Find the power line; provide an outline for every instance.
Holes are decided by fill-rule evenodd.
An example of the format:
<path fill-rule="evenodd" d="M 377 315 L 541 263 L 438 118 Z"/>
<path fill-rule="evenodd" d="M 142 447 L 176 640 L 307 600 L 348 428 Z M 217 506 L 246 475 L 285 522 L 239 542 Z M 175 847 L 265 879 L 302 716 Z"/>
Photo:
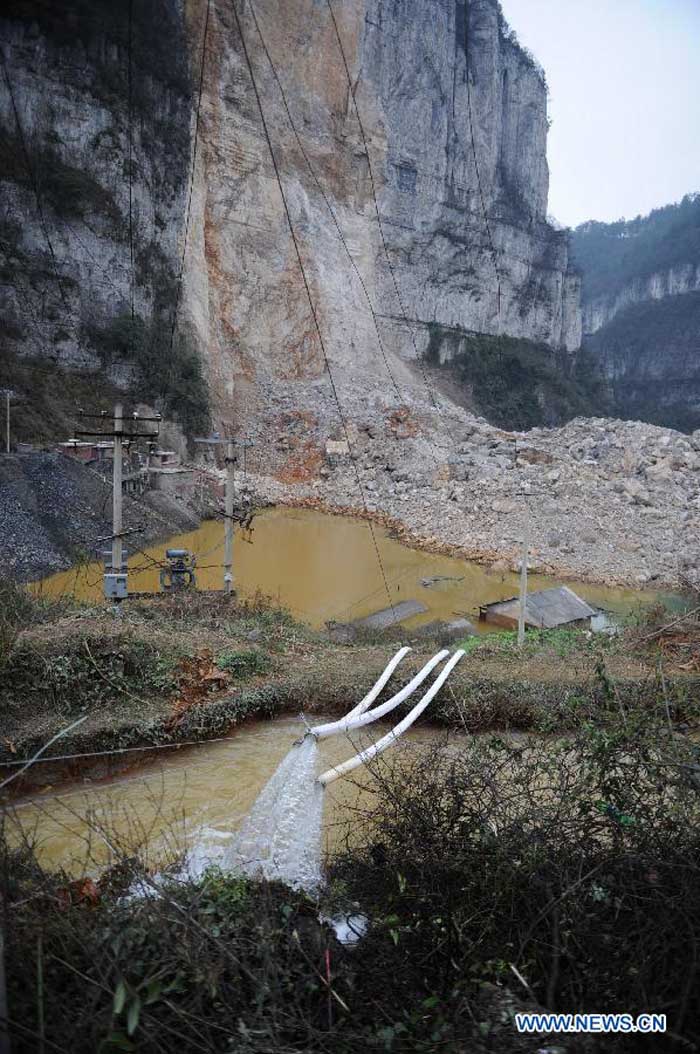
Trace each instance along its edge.
<path fill-rule="evenodd" d="M 134 327 L 135 321 L 135 280 L 134 257 L 133 206 L 133 172 L 132 168 L 133 154 L 132 65 L 133 0 L 129 0 L 128 13 L 128 70 L 127 74 L 128 88 L 128 180 L 129 214 L 130 271 L 130 300 L 132 331 L 131 335 L 132 343 L 132 355 L 134 350 L 133 345 L 135 339 Z"/>
<path fill-rule="evenodd" d="M 167 529 L 169 538 L 173 533 L 173 523 L 167 520 L 155 509 L 140 497 L 132 494 L 125 494 L 125 507 L 129 508 L 129 503 L 141 507 L 151 516 L 157 520 Z M 130 540 L 129 547 L 149 561 L 150 565 L 135 568 L 129 570 L 141 572 L 154 567 L 160 569 L 166 569 L 169 565 L 163 561 L 160 561 Z M 85 470 L 95 476 L 105 488 L 105 496 L 102 507 L 102 515 L 104 516 L 106 503 L 110 495 L 110 481 L 94 468 L 84 462 L 78 462 Z M 200 554 L 195 552 L 195 555 L 202 559 L 223 545 L 223 538 L 208 550 Z M 200 569 L 207 569 L 224 565 L 203 565 Z M 92 541 L 91 545 L 98 544 Z"/>
<path fill-rule="evenodd" d="M 326 1 L 333 25 L 348 83 L 350 94 L 353 102 L 367 161 L 372 195 L 380 233 L 380 237 L 399 307 L 409 330 L 410 338 L 413 345 L 416 360 L 422 373 L 423 380 L 431 402 L 440 417 L 441 411 L 433 390 L 429 383 L 421 355 L 419 354 L 414 332 L 409 324 L 395 272 L 391 261 L 384 231 L 384 227 L 379 208 L 372 164 L 365 131 L 356 97 L 355 89 L 350 72 L 345 52 L 331 0 Z"/>
<path fill-rule="evenodd" d="M 486 231 L 491 251 L 497 286 L 498 337 L 501 335 L 501 283 L 496 251 L 486 207 L 482 181 L 476 150 L 473 115 L 469 58 L 469 5 L 468 7 L 464 27 L 464 42 L 466 73 L 466 80 L 469 126 L 471 146 L 483 216 Z"/>
<path fill-rule="evenodd" d="M 178 275 L 170 338 L 169 359 L 170 357 L 169 388 L 171 383 L 174 367 L 173 352 L 185 263 L 188 241 L 193 191 L 197 159 L 201 110 L 205 69 L 206 49 L 211 4 L 211 0 L 207 0 L 202 40 L 199 82 L 190 177 L 185 217 L 183 244 Z"/>
<path fill-rule="evenodd" d="M 71 237 L 75 239 L 92 262 L 97 267 L 108 284 L 120 299 L 123 298 L 123 290 L 118 288 L 113 281 L 111 276 L 108 271 L 106 266 L 100 263 L 74 229 L 72 228 L 64 234 L 68 243 Z M 126 270 L 125 266 L 116 261 L 108 266 L 112 271 L 119 270 Z M 95 235 L 95 233 L 83 215 L 80 219 L 83 224 L 91 234 Z M 58 221 L 67 227 L 66 221 L 59 216 Z"/>
<path fill-rule="evenodd" d="M 20 810 L 39 806 L 45 802 L 56 802 L 62 805 L 63 799 L 71 799 L 79 795 L 87 795 L 92 799 L 96 793 L 119 792 L 125 785 L 137 782 L 148 784 L 157 778 L 161 780 L 170 771 L 186 780 L 190 771 L 212 766 L 212 758 L 201 761 L 189 762 L 180 769 L 167 770 L 162 763 L 156 771 L 142 770 L 136 775 L 124 777 L 116 773 L 111 782 L 86 785 L 70 785 L 63 793 L 41 794 L 32 798 L 25 798 L 5 809 L 17 823 L 16 815 Z M 60 823 L 55 816 L 46 812 L 43 814 L 50 819 Z M 194 741 L 201 743 L 218 742 L 216 740 Z M 235 737 L 230 737 L 232 742 Z"/>
<path fill-rule="evenodd" d="M 32 165 L 9 74 L 8 66 L 4 48 L 0 48 L 0 56 L 3 67 L 4 76 L 10 97 L 14 117 L 28 175 L 34 192 L 41 229 L 48 247 L 60 295 L 66 310 L 70 316 L 71 310 L 63 288 L 58 270 L 58 266 L 54 250 L 46 225 L 37 178 Z"/>
<path fill-rule="evenodd" d="M 346 423 L 322 334 L 292 219 L 263 109 L 261 100 L 236 5 L 236 0 L 232 0 L 231 5 L 261 120 L 266 141 L 268 146 L 286 217 L 300 269 L 305 290 L 337 409 L 355 472 L 356 479 L 365 514 L 368 515 L 367 504 L 356 459 L 352 454 L 349 432 Z M 372 523 L 368 520 L 374 549 L 392 612 L 394 608 L 386 574 Z"/>
<path fill-rule="evenodd" d="M 201 740 L 187 741 L 179 741 L 170 743 L 124 748 L 45 757 L 36 757 L 29 759 L 4 761 L 0 761 L 0 768 L 4 767 L 27 766 L 33 764 L 92 758 L 168 749 L 177 749 L 183 747 L 204 745 L 212 743 L 234 741 L 237 737 L 228 736 Z M 46 750 L 57 737 L 53 738 L 41 750 Z M 59 734 L 63 735 L 74 725 Z M 84 721 L 86 716 L 79 720 Z"/>
<path fill-rule="evenodd" d="M 125 494 L 126 506 L 130 502 L 143 508 L 166 527 L 171 534 L 172 532 L 172 522 L 168 521 L 150 505 L 135 495 Z M 77 462 L 87 471 L 95 476 L 102 484 L 106 488 L 107 492 L 105 499 L 105 505 L 109 495 L 110 481 L 95 469 L 83 462 Z M 65 454 L 61 456 L 69 457 Z M 103 505 L 103 514 L 104 512 L 104 503 Z"/>
<path fill-rule="evenodd" d="M 100 263 L 74 228 L 63 232 L 70 252 L 70 239 L 73 238 L 100 272 L 106 282 L 121 300 L 124 291 L 116 286 L 106 266 Z M 32 276 L 36 273 L 34 269 L 20 267 L 13 263 L 13 270 L 15 274 L 20 273 Z M 55 329 L 56 323 L 48 321 L 39 321 L 34 317 L 35 325 L 50 327 Z M 83 215 L 78 218 L 91 234 L 96 234 Z M 126 270 L 122 264 L 115 262 L 109 265 L 112 271 L 119 270 Z M 60 217 L 56 217 L 56 221 L 67 227 L 66 221 Z M 0 244 L 10 245 L 6 240 L 0 238 Z M 10 246 L 13 253 L 17 253 L 17 247 Z M 5 255 L 9 257 L 7 250 L 3 249 Z M 19 287 L 14 286 L 16 291 Z"/>
<path fill-rule="evenodd" d="M 19 771 L 8 777 L 0 784 L 0 791 L 10 783 L 21 776 L 24 771 L 32 765 L 38 762 L 45 751 L 56 741 L 64 736 L 86 720 L 88 715 L 84 715 L 57 733 L 34 754 L 32 758 L 24 760 L 20 762 L 9 762 L 8 765 L 13 766 L 17 764 L 22 766 Z"/>
<path fill-rule="evenodd" d="M 380 333 L 376 314 L 366 284 L 358 267 L 350 251 L 334 210 L 328 197 L 319 179 L 302 142 L 291 113 L 286 94 L 260 28 L 253 1 L 249 0 L 250 9 L 260 41 L 278 87 L 288 119 L 301 153 L 329 212 L 339 236 L 344 250 L 359 281 L 370 311 L 373 320 L 376 336 L 388 375 L 400 401 L 405 402 L 391 369 Z"/>

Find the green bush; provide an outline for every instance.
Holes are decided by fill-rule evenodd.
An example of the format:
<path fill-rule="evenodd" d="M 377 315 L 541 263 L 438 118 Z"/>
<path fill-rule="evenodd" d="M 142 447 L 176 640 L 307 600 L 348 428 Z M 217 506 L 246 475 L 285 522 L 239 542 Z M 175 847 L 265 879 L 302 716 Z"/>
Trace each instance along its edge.
<path fill-rule="evenodd" d="M 92 710 L 129 696 L 147 697 L 168 696 L 175 690 L 175 671 L 178 655 L 162 653 L 129 636 L 105 641 L 100 637 L 86 635 L 69 650 L 40 651 L 30 644 L 19 641 L 14 648 L 11 665 L 6 668 L 0 687 L 0 714 L 28 710 L 35 713 L 50 711 L 67 716 L 81 710 Z"/>
<path fill-rule="evenodd" d="M 112 869 L 89 880 L 42 872 L 29 848 L 17 853 L 0 842 L 0 879 L 7 908 L 4 925 L 12 1050 L 32 1054 L 42 1028 L 48 1043 L 76 1054 L 130 1050 L 156 1054 L 173 1038 L 183 1050 L 253 1054 L 392 1052 L 398 1054 L 529 1052 L 535 1048 L 514 1031 L 513 1012 L 524 1008 L 571 1012 L 665 1012 L 669 1031 L 689 1050 L 700 1041 L 700 992 L 695 951 L 700 940 L 700 805 L 694 743 L 668 733 L 664 722 L 641 711 L 603 729 L 590 722 L 566 739 L 473 738 L 401 752 L 372 763 L 371 794 L 360 796 L 348 813 L 349 845 L 331 862 L 328 888 L 319 902 L 276 883 L 256 883 L 213 868 L 194 881 L 165 865 L 158 879 L 92 815 L 87 819 L 92 835 L 122 847 Z M 340 947 L 320 917 L 340 910 L 369 917 L 368 933 L 351 951 Z M 635 1037 L 635 1051 L 661 1050 L 657 1037 Z M 609 1036 L 605 1051 L 629 1050 L 628 1039 Z"/>
<path fill-rule="evenodd" d="M 265 674 L 270 671 L 271 663 L 270 657 L 266 653 L 256 649 L 249 650 L 236 650 L 224 652 L 218 656 L 216 662 L 219 668 L 227 672 L 236 679 L 244 679 Z"/>
<path fill-rule="evenodd" d="M 9 930 L 5 929 L 6 954 L 12 962 L 8 994 L 13 1050 L 20 1054 L 35 1054 L 41 1009 L 48 1049 L 70 1050 L 74 1054 L 114 1054 L 119 1051 L 149 1051 L 260 1052 L 313 1049 L 327 1015 L 327 999 L 319 966 L 330 935 L 315 919 L 314 907 L 305 896 L 276 884 L 256 885 L 212 869 L 195 881 L 166 878 L 156 882 L 135 858 L 126 856 L 96 884 L 80 883 L 70 887 L 66 875 L 42 875 L 30 853 L 5 852 L 0 864 L 11 901 L 20 905 Z M 121 896 L 131 885 L 147 894 L 134 898 Z M 44 990 L 37 1000 L 36 983 L 41 975 Z"/>
<path fill-rule="evenodd" d="M 84 219 L 89 216 L 93 221 L 96 214 L 104 217 L 123 234 L 123 217 L 112 194 L 84 169 L 75 167 L 62 161 L 54 151 L 47 149 L 35 153 L 34 161 L 39 189 L 43 201 L 47 202 L 59 217 Z"/>
<path fill-rule="evenodd" d="M 395 1032 L 393 1050 L 426 1049 L 439 1023 L 446 1050 L 456 1050 L 474 1030 L 473 1010 L 485 985 L 509 989 L 551 1010 L 640 1013 L 651 1008 L 668 1015 L 668 1028 L 690 1046 L 700 1039 L 700 1003 L 695 948 L 700 936 L 700 791 L 693 775 L 696 750 L 691 742 L 671 740 L 658 719 L 641 714 L 602 731 L 593 722 L 563 741 L 519 741 L 495 738 L 414 753 L 401 762 L 375 763 L 374 786 L 382 790 L 353 813 L 352 847 L 333 863 L 330 874 L 375 922 L 357 952 L 358 1000 L 373 1000 Z M 415 1020 L 414 1010 L 427 997 L 434 1001 L 434 1011 Z M 610 1036 L 606 1050 L 630 1049 Z M 656 1050 L 652 1037 L 634 1049 Z M 383 978 L 381 998 L 376 995 L 377 977 Z M 489 1035 L 495 1022 L 483 1023 Z"/>
<path fill-rule="evenodd" d="M 114 225 L 121 224 L 122 217 L 113 195 L 83 168 L 76 167 L 63 160 L 53 147 L 32 142 L 27 143 L 31 173 L 27 165 L 23 145 L 17 135 L 4 133 L 2 137 L 3 158 L 0 162 L 0 178 L 14 182 L 34 192 L 32 173 L 43 205 L 48 205 L 59 217 L 67 219 L 93 217 L 97 214 L 106 218 Z"/>
<path fill-rule="evenodd" d="M 22 585 L 9 578 L 0 576 L 0 671 L 6 665 L 11 656 L 15 661 L 15 649 L 22 630 L 54 619 L 76 605 L 72 599 L 57 599 L 45 597 L 35 597 Z M 0 687 L 0 699 L 3 687 L 9 674 L 5 674 Z"/>

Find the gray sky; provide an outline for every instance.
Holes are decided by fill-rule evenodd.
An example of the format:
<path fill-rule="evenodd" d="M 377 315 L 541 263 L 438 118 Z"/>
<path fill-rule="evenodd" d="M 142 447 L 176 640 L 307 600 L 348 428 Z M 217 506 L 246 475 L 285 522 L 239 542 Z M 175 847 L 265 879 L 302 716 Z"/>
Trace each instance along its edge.
<path fill-rule="evenodd" d="M 587 219 L 610 220 L 644 214 L 657 206 L 678 200 L 687 192 L 700 190 L 700 0 L 502 0 L 503 11 L 522 43 L 533 52 L 546 71 L 550 90 L 550 116 L 554 122 L 549 135 L 550 192 L 549 212 L 561 222 L 572 227 Z"/>

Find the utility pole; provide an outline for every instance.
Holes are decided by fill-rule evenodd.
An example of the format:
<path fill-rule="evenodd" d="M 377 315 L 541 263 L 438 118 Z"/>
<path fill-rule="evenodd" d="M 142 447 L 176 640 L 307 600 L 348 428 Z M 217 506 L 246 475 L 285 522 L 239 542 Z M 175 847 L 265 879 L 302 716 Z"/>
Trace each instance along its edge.
<path fill-rule="evenodd" d="M 161 415 L 144 418 L 134 412 L 129 423 L 129 429 L 125 430 L 122 404 L 118 403 L 114 407 L 111 431 L 106 429 L 108 419 L 106 411 L 96 414 L 87 414 L 81 409 L 78 415 L 83 419 L 100 420 L 103 424 L 102 430 L 75 431 L 74 437 L 110 437 L 113 443 L 113 464 L 112 473 L 113 505 L 111 545 L 111 567 L 105 570 L 104 579 L 104 595 L 117 603 L 128 596 L 127 573 L 123 568 L 123 535 L 128 532 L 123 531 L 123 481 L 122 462 L 124 441 L 142 438 L 152 441 L 158 436 Z M 144 432 L 136 430 L 141 422 L 155 422 L 157 427 L 155 432 Z"/>
<path fill-rule="evenodd" d="M 234 527 L 233 523 L 235 472 L 234 444 L 232 440 L 227 440 L 225 461 L 226 469 L 225 498 L 225 540 L 224 563 L 224 591 L 230 594 L 233 589 L 233 543 Z"/>
<path fill-rule="evenodd" d="M 234 524 L 239 523 L 244 530 L 249 530 L 254 516 L 253 511 L 235 510 L 235 467 L 237 460 L 234 441 L 230 439 L 224 439 L 217 432 L 207 437 L 195 437 L 194 442 L 199 445 L 211 447 L 225 446 L 225 456 L 224 461 L 226 471 L 224 509 L 224 577 L 224 592 L 228 594 L 234 592 L 233 561 Z M 253 445 L 245 439 L 242 444 L 245 453 L 246 447 Z"/>
<path fill-rule="evenodd" d="M 0 388 L 0 395 L 4 396 L 5 404 L 5 411 L 4 415 L 5 419 L 5 438 L 4 447 L 7 454 L 11 453 L 11 400 L 21 398 L 15 390 L 4 388 Z"/>
<path fill-rule="evenodd" d="M 119 403 L 114 406 L 113 475 L 112 570 L 112 574 L 122 574 L 122 551 L 123 507 L 122 478 L 123 430 L 123 407 Z"/>
<path fill-rule="evenodd" d="M 529 532 L 530 528 L 529 517 L 529 511 L 526 506 L 525 514 L 523 538 L 523 547 L 521 565 L 520 586 L 518 627 L 517 640 L 518 648 L 523 646 L 525 634 L 525 627 L 527 596 L 527 587 L 529 544 Z"/>

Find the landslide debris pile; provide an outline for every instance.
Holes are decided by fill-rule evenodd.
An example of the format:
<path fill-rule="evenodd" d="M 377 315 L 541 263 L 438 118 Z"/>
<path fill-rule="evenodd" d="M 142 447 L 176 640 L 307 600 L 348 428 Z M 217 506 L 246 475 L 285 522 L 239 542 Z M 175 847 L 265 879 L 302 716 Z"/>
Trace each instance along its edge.
<path fill-rule="evenodd" d="M 517 566 L 526 512 L 530 519 L 532 569 L 631 585 L 698 585 L 700 576 L 700 430 L 689 435 L 643 423 L 603 418 L 576 418 L 561 428 L 511 432 L 496 428 L 456 407 L 443 404 L 439 416 L 416 399 L 400 415 L 378 397 L 373 404 L 347 401 L 350 443 L 326 443 L 341 436 L 330 415 L 306 415 L 303 424 L 290 415 L 278 415 L 277 443 L 258 461 L 258 475 L 246 478 L 248 485 L 269 500 L 320 498 L 325 505 L 362 510 L 357 468 L 369 513 L 393 520 L 426 547 L 450 546 L 509 568 Z M 285 469 L 303 448 L 309 469 L 306 475 L 289 476 Z"/>

